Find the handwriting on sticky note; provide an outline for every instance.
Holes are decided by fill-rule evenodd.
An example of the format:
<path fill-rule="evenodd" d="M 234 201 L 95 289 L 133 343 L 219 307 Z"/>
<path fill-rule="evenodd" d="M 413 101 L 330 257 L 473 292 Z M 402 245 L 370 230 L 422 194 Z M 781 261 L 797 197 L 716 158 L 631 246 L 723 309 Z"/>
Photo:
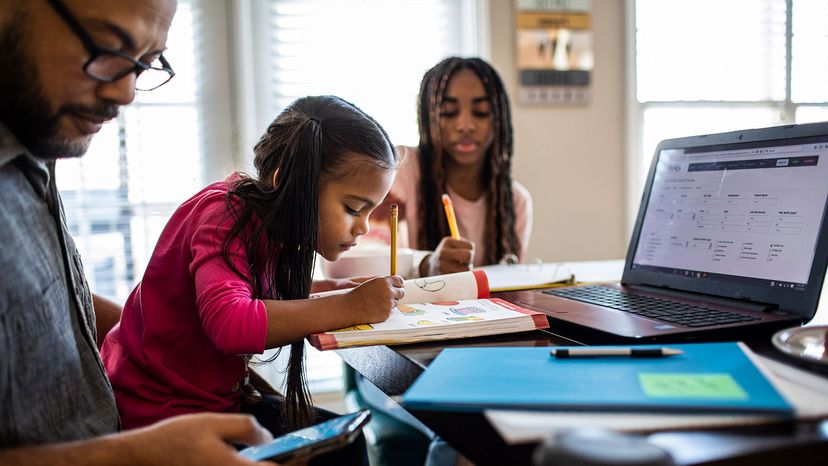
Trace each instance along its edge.
<path fill-rule="evenodd" d="M 639 381 L 644 392 L 648 396 L 662 398 L 690 398 L 723 399 L 748 399 L 747 393 L 730 374 L 724 373 L 639 373 Z"/>

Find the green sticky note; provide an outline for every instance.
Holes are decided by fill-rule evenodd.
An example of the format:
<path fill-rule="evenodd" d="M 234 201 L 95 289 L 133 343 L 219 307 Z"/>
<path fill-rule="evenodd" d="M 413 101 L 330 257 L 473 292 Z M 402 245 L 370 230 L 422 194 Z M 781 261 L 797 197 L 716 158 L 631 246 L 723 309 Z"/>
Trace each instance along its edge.
<path fill-rule="evenodd" d="M 666 398 L 696 398 L 719 399 L 748 399 L 747 393 L 729 373 L 639 373 L 639 381 L 646 395 L 651 397 Z"/>

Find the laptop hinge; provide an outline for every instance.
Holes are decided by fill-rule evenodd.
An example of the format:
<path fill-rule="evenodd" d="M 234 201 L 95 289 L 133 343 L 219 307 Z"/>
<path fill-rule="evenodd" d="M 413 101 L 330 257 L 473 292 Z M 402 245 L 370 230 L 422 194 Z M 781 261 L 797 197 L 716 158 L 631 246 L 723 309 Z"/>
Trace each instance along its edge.
<path fill-rule="evenodd" d="M 705 294 L 700 295 L 704 297 L 703 301 L 719 305 L 733 307 L 749 311 L 760 312 L 767 312 L 778 311 L 778 305 L 772 304 L 740 300 Z M 700 293 L 693 293 L 665 288 L 642 285 L 637 285 L 633 286 L 627 285 L 627 287 L 640 290 L 688 300 L 699 301 Z"/>

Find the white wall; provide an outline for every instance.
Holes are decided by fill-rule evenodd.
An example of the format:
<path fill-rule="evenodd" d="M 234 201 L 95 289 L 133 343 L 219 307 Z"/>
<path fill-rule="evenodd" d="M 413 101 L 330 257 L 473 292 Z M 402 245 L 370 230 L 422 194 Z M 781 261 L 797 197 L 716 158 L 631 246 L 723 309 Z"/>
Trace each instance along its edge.
<path fill-rule="evenodd" d="M 624 2 L 613 0 L 596 0 L 592 2 L 592 29 L 594 41 L 595 63 L 591 88 L 592 98 L 590 104 L 574 107 L 519 104 L 514 35 L 516 19 L 513 1 L 491 0 L 490 5 L 490 21 L 491 61 L 503 78 L 512 99 L 515 140 L 514 176 L 532 193 L 534 204 L 534 226 L 527 259 L 541 258 L 546 261 L 606 259 L 623 257 L 628 241 L 625 225 L 625 95 Z"/>

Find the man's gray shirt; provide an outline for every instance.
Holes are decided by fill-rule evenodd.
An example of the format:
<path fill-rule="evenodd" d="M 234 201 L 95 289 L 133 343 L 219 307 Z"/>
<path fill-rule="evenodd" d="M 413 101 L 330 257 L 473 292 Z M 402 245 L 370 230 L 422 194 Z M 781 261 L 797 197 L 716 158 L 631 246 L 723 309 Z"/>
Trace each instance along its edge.
<path fill-rule="evenodd" d="M 94 309 L 78 253 L 68 231 L 54 177 L 54 162 L 46 163 L 28 154 L 7 129 L 0 124 L 0 448 L 41 444 L 87 438 L 119 430 L 118 417 L 112 390 L 97 351 Z"/>

